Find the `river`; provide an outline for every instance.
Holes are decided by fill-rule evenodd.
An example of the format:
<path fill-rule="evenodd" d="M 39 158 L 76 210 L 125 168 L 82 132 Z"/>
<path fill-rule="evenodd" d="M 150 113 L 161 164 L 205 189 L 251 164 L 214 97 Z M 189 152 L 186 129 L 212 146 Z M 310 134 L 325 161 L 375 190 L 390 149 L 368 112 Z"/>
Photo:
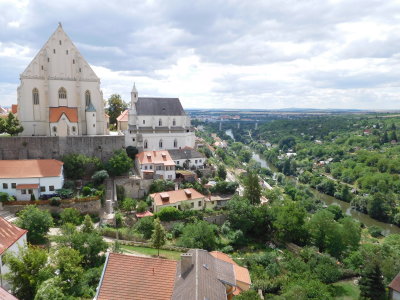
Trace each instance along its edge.
<path fill-rule="evenodd" d="M 229 136 L 235 141 L 234 135 L 233 134 L 232 129 L 229 129 L 225 131 L 225 134 Z"/>
<path fill-rule="evenodd" d="M 367 226 L 377 226 L 381 228 L 384 235 L 393 234 L 393 233 L 400 234 L 400 227 L 395 225 L 382 222 L 376 220 L 367 215 L 356 210 L 351 208 L 350 204 L 328 195 L 322 193 L 316 190 L 311 188 L 316 196 L 318 198 L 327 205 L 335 204 L 341 207 L 343 213 L 356 219 Z M 261 164 L 262 167 L 268 168 L 269 166 L 267 161 L 260 157 L 260 155 L 254 152 L 253 153 L 252 158 Z M 276 173 L 276 168 L 270 165 L 270 169 Z"/>

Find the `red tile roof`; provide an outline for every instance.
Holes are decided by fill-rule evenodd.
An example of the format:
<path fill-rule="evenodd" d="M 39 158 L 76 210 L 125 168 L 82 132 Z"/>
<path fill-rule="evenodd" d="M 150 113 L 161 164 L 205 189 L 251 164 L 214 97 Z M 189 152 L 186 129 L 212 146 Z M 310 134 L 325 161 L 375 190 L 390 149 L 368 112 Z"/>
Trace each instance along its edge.
<path fill-rule="evenodd" d="M 393 290 L 399 292 L 400 292 L 400 272 L 392 281 L 389 285 L 388 287 Z"/>
<path fill-rule="evenodd" d="M 18 227 L 11 223 L 0 217 L 0 254 L 2 254 L 11 246 L 20 239 L 23 235 L 27 233 L 27 231 Z"/>
<path fill-rule="evenodd" d="M 17 186 L 16 184 L 16 189 L 35 189 L 39 188 L 39 184 L 18 184 Z"/>
<path fill-rule="evenodd" d="M 57 160 L 51 159 L 33 159 L 31 160 L 0 160 L 0 178 L 32 178 L 51 177 L 55 177 L 60 176 L 63 164 L 63 162 Z"/>
<path fill-rule="evenodd" d="M 110 253 L 106 262 L 103 276 L 99 285 L 97 300 L 170 300 L 172 296 L 176 272 L 177 261 L 157 258 L 149 258 Z"/>
<path fill-rule="evenodd" d="M 214 256 L 216 258 L 232 264 L 233 264 L 234 267 L 235 277 L 236 280 L 250 285 L 251 284 L 251 280 L 250 275 L 248 269 L 240 266 L 228 255 L 222 252 L 217 251 L 213 251 L 209 253 Z"/>
<path fill-rule="evenodd" d="M 2 288 L 0 286 L 0 300 L 18 300 L 17 298 L 12 295 Z"/>
<path fill-rule="evenodd" d="M 188 188 L 190 189 L 184 189 L 178 190 L 159 193 L 155 193 L 150 195 L 154 202 L 157 206 L 176 203 L 181 201 L 192 200 L 200 199 L 205 197 L 204 195 L 200 193 L 196 190 L 192 188 Z"/>
<path fill-rule="evenodd" d="M 73 123 L 79 122 L 78 121 L 78 113 L 77 108 L 67 107 L 61 106 L 63 107 L 50 107 L 49 112 L 49 122 L 54 123 L 58 122 L 62 115 L 63 114 L 65 114 L 69 121 Z"/>
<path fill-rule="evenodd" d="M 117 118 L 117 121 L 122 122 L 128 122 L 128 110 L 123 111 Z"/>
<path fill-rule="evenodd" d="M 135 156 L 139 160 L 140 164 L 161 164 L 169 166 L 174 166 L 175 164 L 167 150 L 162 150 L 158 151 L 147 151 L 141 152 Z"/>
<path fill-rule="evenodd" d="M 136 217 L 139 218 L 147 217 L 152 216 L 153 216 L 153 212 L 152 214 L 150 211 L 146 211 L 142 213 L 136 213 Z"/>
<path fill-rule="evenodd" d="M 12 104 L 11 111 L 13 114 L 17 114 L 18 109 L 18 105 L 16 104 Z"/>

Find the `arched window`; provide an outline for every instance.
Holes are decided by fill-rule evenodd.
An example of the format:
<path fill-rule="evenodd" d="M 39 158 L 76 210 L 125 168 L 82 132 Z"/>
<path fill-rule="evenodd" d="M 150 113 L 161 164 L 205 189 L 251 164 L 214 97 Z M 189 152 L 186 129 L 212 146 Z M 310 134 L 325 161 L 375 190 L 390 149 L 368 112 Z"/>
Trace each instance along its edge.
<path fill-rule="evenodd" d="M 176 138 L 174 141 L 174 148 L 177 148 L 178 146 L 178 142 Z"/>
<path fill-rule="evenodd" d="M 57 131 L 57 127 L 55 126 L 53 126 L 53 132 L 56 133 Z"/>
<path fill-rule="evenodd" d="M 144 149 L 147 149 L 148 147 L 148 143 L 146 139 L 144 142 Z"/>
<path fill-rule="evenodd" d="M 34 88 L 32 92 L 33 99 L 33 103 L 34 105 L 38 105 L 39 103 L 39 92 L 37 88 Z"/>
<path fill-rule="evenodd" d="M 159 122 L 159 126 L 162 126 L 162 119 L 160 117 Z"/>
<path fill-rule="evenodd" d="M 85 100 L 86 106 L 90 106 L 89 105 L 91 102 L 91 95 L 89 90 L 88 89 L 85 93 Z"/>
<path fill-rule="evenodd" d="M 173 119 L 173 126 L 176 126 L 176 121 L 177 120 Z"/>
<path fill-rule="evenodd" d="M 163 142 L 161 139 L 159 142 L 159 148 L 162 148 L 163 146 Z"/>
<path fill-rule="evenodd" d="M 67 90 L 66 92 L 65 88 L 61 87 L 58 91 L 59 97 L 59 99 L 66 99 L 67 97 Z"/>

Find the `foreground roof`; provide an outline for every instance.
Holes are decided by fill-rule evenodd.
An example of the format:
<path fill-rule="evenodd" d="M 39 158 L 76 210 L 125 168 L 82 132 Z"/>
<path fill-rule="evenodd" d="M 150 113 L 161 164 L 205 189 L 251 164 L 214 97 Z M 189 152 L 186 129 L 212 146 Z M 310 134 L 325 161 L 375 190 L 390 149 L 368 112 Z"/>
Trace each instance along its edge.
<path fill-rule="evenodd" d="M 51 159 L 32 159 L 30 160 L 0 160 L 0 178 L 30 178 L 53 177 L 57 177 L 61 175 L 62 170 L 63 162 L 57 160 Z"/>
<path fill-rule="evenodd" d="M 58 122 L 62 115 L 65 114 L 68 119 L 71 123 L 75 123 L 78 122 L 78 113 L 77 108 L 67 107 L 62 106 L 60 107 L 50 107 L 49 110 L 49 122 L 54 123 Z"/>
<path fill-rule="evenodd" d="M 400 292 L 400 272 L 392 281 L 389 285 L 388 287 L 395 291 Z"/>
<path fill-rule="evenodd" d="M 175 164 L 167 150 L 162 150 L 158 151 L 147 151 L 141 152 L 135 156 L 139 160 L 140 164 L 161 164 L 169 166 L 174 166 Z"/>
<path fill-rule="evenodd" d="M 23 235 L 27 233 L 27 231 L 18 227 L 4 219 L 5 218 L 0 217 L 0 254 L 2 254 L 11 246 L 20 239 Z"/>
<path fill-rule="evenodd" d="M 176 272 L 177 261 L 157 258 L 149 258 L 112 253 L 109 253 L 105 264 L 102 277 L 99 286 L 98 293 L 95 298 L 97 300 L 154 300 L 171 300 Z"/>
<path fill-rule="evenodd" d="M 180 101 L 178 98 L 149 98 L 139 97 L 136 106 L 137 115 L 171 116 L 185 116 L 186 114 L 184 111 Z"/>
<path fill-rule="evenodd" d="M 247 284 L 251 285 L 251 280 L 249 272 L 247 268 L 239 266 L 230 256 L 222 252 L 217 251 L 213 251 L 209 253 L 216 258 L 232 264 L 234 269 L 235 277 L 236 281 L 240 281 Z"/>
<path fill-rule="evenodd" d="M 0 288 L 0 300 L 18 300 L 18 298 L 17 298 L 1 287 Z"/>
<path fill-rule="evenodd" d="M 157 206 L 176 203 L 179 202 L 189 200 L 194 200 L 204 198 L 205 196 L 196 190 L 192 188 L 188 188 L 190 189 L 183 189 L 152 194 L 150 195 Z"/>

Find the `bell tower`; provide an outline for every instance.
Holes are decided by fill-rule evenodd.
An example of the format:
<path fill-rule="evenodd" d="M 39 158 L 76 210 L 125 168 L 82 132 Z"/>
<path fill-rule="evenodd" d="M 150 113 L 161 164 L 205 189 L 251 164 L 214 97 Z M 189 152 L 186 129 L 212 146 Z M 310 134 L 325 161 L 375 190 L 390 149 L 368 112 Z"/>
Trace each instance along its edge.
<path fill-rule="evenodd" d="M 131 108 L 135 108 L 135 104 L 137 103 L 138 99 L 138 92 L 136 88 L 135 83 L 134 83 L 131 93 Z"/>

